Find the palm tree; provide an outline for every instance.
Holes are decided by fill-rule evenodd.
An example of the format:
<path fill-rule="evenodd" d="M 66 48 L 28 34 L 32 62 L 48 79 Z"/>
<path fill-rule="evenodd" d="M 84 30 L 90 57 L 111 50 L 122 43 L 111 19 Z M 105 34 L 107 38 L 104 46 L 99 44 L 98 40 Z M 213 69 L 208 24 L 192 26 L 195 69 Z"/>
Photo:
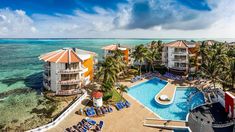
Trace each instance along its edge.
<path fill-rule="evenodd" d="M 101 66 L 100 66 L 96 75 L 97 79 L 102 80 L 104 84 L 107 81 L 111 82 L 114 86 L 115 81 L 116 83 L 117 78 L 117 74 L 118 74 L 120 69 L 116 66 L 116 60 L 110 56 L 111 57 L 107 57 L 101 64 Z"/>
<path fill-rule="evenodd" d="M 121 96 L 123 96 L 123 92 L 127 92 L 127 89 L 128 87 L 124 85 L 120 85 L 117 89 L 119 90 Z"/>
<path fill-rule="evenodd" d="M 141 69 L 143 64 L 146 60 L 147 52 L 147 48 L 142 44 L 137 46 L 136 45 L 134 52 L 132 52 L 132 56 L 134 59 L 134 61 L 138 63 L 139 67 L 138 68 L 140 76 L 141 74 Z"/>
<path fill-rule="evenodd" d="M 112 85 L 111 81 L 105 81 L 107 82 L 103 82 L 101 86 L 102 91 L 107 92 L 111 91 L 113 87 L 113 83 Z"/>
<path fill-rule="evenodd" d="M 157 48 L 150 48 L 149 50 L 148 48 L 147 58 L 146 56 L 147 62 L 150 66 L 150 68 L 149 66 L 150 70 L 154 71 L 154 62 L 155 62 L 161 58 L 161 53 L 159 53 Z"/>
<path fill-rule="evenodd" d="M 113 57 L 115 61 L 115 65 L 119 70 L 119 71 L 118 75 L 123 74 L 121 75 L 125 75 L 125 74 L 127 71 L 127 63 L 124 59 L 124 54 L 121 50 L 117 49 L 118 50 L 114 50 L 113 53 Z"/>
<path fill-rule="evenodd" d="M 231 89 L 234 89 L 235 87 L 234 85 L 235 81 L 235 58 L 228 58 L 224 60 L 226 63 L 223 68 L 222 74 L 220 74 L 220 83 L 221 81 L 223 85 L 224 84 L 231 86 Z"/>
<path fill-rule="evenodd" d="M 202 67 L 202 71 L 204 75 L 205 76 L 210 79 L 211 79 L 215 89 L 215 84 L 217 80 L 218 82 L 218 78 L 221 73 L 222 69 L 222 67 L 224 64 L 224 59 L 226 59 L 226 50 L 223 44 L 215 44 L 209 48 L 207 47 L 204 48 L 203 51 L 205 53 L 204 57 L 204 61 Z"/>
<path fill-rule="evenodd" d="M 194 72 L 190 71 L 191 68 L 198 66 L 197 59 L 194 57 L 189 57 L 189 66 L 188 64 L 189 68 L 189 73 L 194 76 L 196 76 L 196 72 L 197 70 L 196 68 Z"/>

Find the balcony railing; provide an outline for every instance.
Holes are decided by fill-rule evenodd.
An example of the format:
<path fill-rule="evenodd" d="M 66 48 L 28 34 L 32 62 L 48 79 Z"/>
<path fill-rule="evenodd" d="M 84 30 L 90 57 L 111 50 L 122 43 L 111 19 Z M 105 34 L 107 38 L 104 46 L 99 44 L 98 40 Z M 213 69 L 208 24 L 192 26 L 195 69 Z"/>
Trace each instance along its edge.
<path fill-rule="evenodd" d="M 71 95 L 83 93 L 82 92 L 80 89 L 72 89 L 70 90 L 61 90 L 56 93 L 56 95 Z"/>
<path fill-rule="evenodd" d="M 78 79 L 76 80 L 72 80 L 62 81 L 58 81 L 58 84 L 63 85 L 69 85 L 80 84 L 78 83 L 82 82 L 83 79 Z"/>
<path fill-rule="evenodd" d="M 173 54 L 187 54 L 187 52 L 185 51 L 174 51 Z"/>
<path fill-rule="evenodd" d="M 76 74 L 81 72 L 85 72 L 89 69 L 84 67 L 80 69 L 68 69 L 62 70 L 58 70 L 57 73 L 62 74 Z"/>
<path fill-rule="evenodd" d="M 175 61 L 186 62 L 186 58 L 180 59 L 182 58 L 174 58 L 173 61 Z"/>
<path fill-rule="evenodd" d="M 184 67 L 172 67 L 172 69 L 181 70 L 186 70 L 188 68 Z"/>

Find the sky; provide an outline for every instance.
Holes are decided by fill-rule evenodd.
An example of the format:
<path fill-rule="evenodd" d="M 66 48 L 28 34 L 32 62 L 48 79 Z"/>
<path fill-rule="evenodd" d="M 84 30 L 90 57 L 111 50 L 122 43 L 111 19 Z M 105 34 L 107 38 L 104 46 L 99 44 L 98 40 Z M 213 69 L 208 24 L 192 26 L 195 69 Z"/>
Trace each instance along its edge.
<path fill-rule="evenodd" d="M 235 0 L 0 0 L 0 38 L 235 38 Z"/>

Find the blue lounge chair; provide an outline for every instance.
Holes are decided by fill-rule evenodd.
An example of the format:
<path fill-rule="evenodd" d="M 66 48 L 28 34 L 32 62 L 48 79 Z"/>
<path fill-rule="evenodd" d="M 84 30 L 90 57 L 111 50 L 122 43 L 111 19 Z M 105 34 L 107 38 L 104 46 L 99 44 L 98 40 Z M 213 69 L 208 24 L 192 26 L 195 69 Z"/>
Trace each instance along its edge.
<path fill-rule="evenodd" d="M 86 108 L 86 112 L 85 110 L 87 116 L 91 117 L 92 115 L 92 114 L 89 108 Z"/>
<path fill-rule="evenodd" d="M 121 110 L 122 108 L 122 106 L 120 106 L 119 102 L 115 104 L 115 105 L 117 109 L 117 110 Z"/>
<path fill-rule="evenodd" d="M 97 122 L 91 119 L 87 119 L 87 122 L 91 124 L 91 125 L 95 125 L 96 123 Z"/>
<path fill-rule="evenodd" d="M 104 126 L 104 122 L 102 121 L 100 121 L 99 124 L 100 130 L 101 128 L 101 131 Z"/>
<path fill-rule="evenodd" d="M 120 104 L 122 108 L 125 108 L 126 107 L 124 102 L 121 101 Z"/>
<path fill-rule="evenodd" d="M 127 101 L 126 100 L 125 104 L 127 108 L 130 107 L 131 104 Z"/>
<path fill-rule="evenodd" d="M 92 114 L 92 116 L 95 116 L 96 114 L 94 107 L 91 107 L 90 110 Z"/>
<path fill-rule="evenodd" d="M 114 110 L 109 106 L 108 107 L 108 111 L 111 112 Z"/>

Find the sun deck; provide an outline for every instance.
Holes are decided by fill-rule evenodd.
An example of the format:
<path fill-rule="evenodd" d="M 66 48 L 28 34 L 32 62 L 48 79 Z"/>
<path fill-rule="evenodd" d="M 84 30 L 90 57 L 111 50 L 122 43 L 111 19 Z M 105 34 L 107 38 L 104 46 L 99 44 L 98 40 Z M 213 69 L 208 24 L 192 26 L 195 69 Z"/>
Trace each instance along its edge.
<path fill-rule="evenodd" d="M 168 83 L 167 84 L 155 97 L 155 101 L 156 101 L 160 104 L 164 105 L 168 105 L 172 103 L 174 99 L 174 95 L 176 90 L 176 86 L 174 84 Z M 170 99 L 168 100 L 161 100 L 160 97 L 161 96 L 163 95 L 165 95 Z"/>
<path fill-rule="evenodd" d="M 126 94 L 124 94 L 124 98 L 128 100 L 131 104 L 131 107 L 118 111 L 114 108 L 113 107 L 113 112 L 104 116 L 93 118 L 91 118 L 97 121 L 103 120 L 105 124 L 103 130 L 103 132 L 108 132 L 113 131 L 111 132 L 128 131 L 143 131 L 154 132 L 158 131 L 167 132 L 172 132 L 172 130 L 169 130 L 161 128 L 157 128 L 147 127 L 143 126 L 143 120 L 147 117 L 154 118 L 158 118 L 157 116 L 140 104 L 134 100 L 129 96 Z M 79 110 L 80 108 L 84 108 L 84 103 L 83 101 L 82 105 L 77 106 L 76 110 L 75 110 L 61 122 L 55 127 L 47 131 L 51 132 L 64 131 L 65 128 L 73 126 L 73 125 L 78 123 L 82 119 L 86 117 L 87 116 L 83 116 L 75 114 L 75 112 Z"/>

